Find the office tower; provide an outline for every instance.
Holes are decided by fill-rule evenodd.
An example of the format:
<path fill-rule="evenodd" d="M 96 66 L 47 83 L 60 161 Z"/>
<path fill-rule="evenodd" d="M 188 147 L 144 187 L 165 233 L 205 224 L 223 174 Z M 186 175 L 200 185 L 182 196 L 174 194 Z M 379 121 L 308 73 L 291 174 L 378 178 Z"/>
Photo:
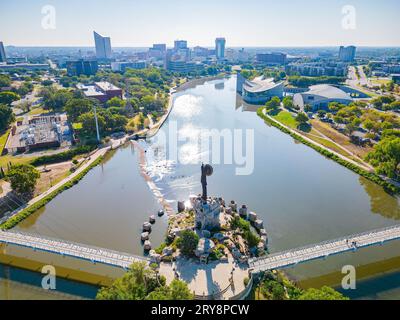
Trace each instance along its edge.
<path fill-rule="evenodd" d="M 153 45 L 152 49 L 155 50 L 165 53 L 166 51 L 166 44 L 153 44 Z"/>
<path fill-rule="evenodd" d="M 3 42 L 0 41 L 0 62 L 6 62 L 6 56 L 4 47 Z"/>
<path fill-rule="evenodd" d="M 225 44 L 226 42 L 225 38 L 216 38 L 215 43 L 215 49 L 217 61 L 218 60 L 224 59 L 225 55 Z"/>
<path fill-rule="evenodd" d="M 75 60 L 67 61 L 66 64 L 67 70 L 67 74 L 70 76 L 79 76 L 83 74 L 88 76 L 90 75 L 94 75 L 97 73 L 98 69 L 98 64 L 96 60 L 90 60 L 78 59 L 80 60 Z"/>
<path fill-rule="evenodd" d="M 339 52 L 339 59 L 344 62 L 351 62 L 355 60 L 356 52 L 356 47 L 354 46 L 349 46 L 347 47 L 341 46 Z"/>
<path fill-rule="evenodd" d="M 185 40 L 175 40 L 174 43 L 174 50 L 187 49 L 187 41 Z"/>
<path fill-rule="evenodd" d="M 96 51 L 96 55 L 98 59 L 110 59 L 112 56 L 111 45 L 111 41 L 109 37 L 104 37 L 94 31 L 94 36 Z"/>

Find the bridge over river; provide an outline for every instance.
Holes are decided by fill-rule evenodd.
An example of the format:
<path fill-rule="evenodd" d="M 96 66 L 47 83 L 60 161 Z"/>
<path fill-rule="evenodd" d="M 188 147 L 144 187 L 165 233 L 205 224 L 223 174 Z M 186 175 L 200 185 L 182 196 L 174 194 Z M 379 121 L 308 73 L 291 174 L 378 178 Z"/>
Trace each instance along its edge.
<path fill-rule="evenodd" d="M 400 225 L 379 229 L 370 231 L 303 247 L 269 255 L 265 257 L 255 258 L 249 260 L 249 271 L 254 273 L 294 266 L 300 263 L 350 251 L 354 251 L 360 248 L 375 245 L 380 245 L 388 241 L 400 239 Z M 117 267 L 128 268 L 133 262 L 140 261 L 149 262 L 148 258 L 97 247 L 36 235 L 11 231 L 0 231 L 0 243 L 32 248 L 33 250 L 44 251 L 85 260 L 95 263 L 100 263 Z"/>
<path fill-rule="evenodd" d="M 325 258 L 329 256 L 350 251 L 355 251 L 360 248 L 376 245 L 381 245 L 385 242 L 393 240 L 400 239 L 400 225 L 374 230 L 337 239 L 323 242 L 299 248 L 289 250 L 269 255 L 265 257 L 250 259 L 249 262 L 249 266 L 252 273 L 256 273 L 271 270 L 294 266 L 301 263 L 321 258 Z"/>
<path fill-rule="evenodd" d="M 63 240 L 55 239 L 43 236 L 11 231 L 0 231 L 0 243 L 8 244 L 30 248 L 34 250 L 43 251 L 84 260 L 90 261 L 94 263 L 99 263 L 124 268 L 128 268 L 133 262 L 142 261 L 149 262 L 148 258 L 142 256 L 138 256 L 111 250 Z"/>

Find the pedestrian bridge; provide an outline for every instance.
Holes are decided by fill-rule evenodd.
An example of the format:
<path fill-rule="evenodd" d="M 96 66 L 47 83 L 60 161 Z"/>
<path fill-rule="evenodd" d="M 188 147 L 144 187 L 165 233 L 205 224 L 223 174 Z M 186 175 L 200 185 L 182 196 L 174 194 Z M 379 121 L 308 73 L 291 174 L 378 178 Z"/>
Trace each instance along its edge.
<path fill-rule="evenodd" d="M 301 263 L 341 253 L 358 250 L 360 248 L 376 245 L 380 245 L 388 241 L 400 239 L 400 225 L 384 228 L 362 233 L 299 248 L 285 251 L 263 257 L 250 259 L 249 264 L 250 271 L 254 273 L 294 266 Z M 42 251 L 89 261 L 93 263 L 99 263 L 119 267 L 126 269 L 134 262 L 142 261 L 147 263 L 151 260 L 145 257 L 77 243 L 63 240 L 55 239 L 43 236 L 11 231 L 0 231 L 0 243 L 2 243 L 30 248 L 36 251 Z"/>
<path fill-rule="evenodd" d="M 115 251 L 107 249 L 61 240 L 51 238 L 43 236 L 11 231 L 0 231 L 0 243 L 10 244 L 33 249 L 35 251 L 42 251 L 89 261 L 93 263 L 99 263 L 123 268 L 127 268 L 134 262 L 142 261 L 149 262 L 148 258 Z"/>
<path fill-rule="evenodd" d="M 301 263 L 321 258 L 325 258 L 332 255 L 351 251 L 355 251 L 360 248 L 376 245 L 381 245 L 385 242 L 393 240 L 400 239 L 400 225 L 370 231 L 320 243 L 281 252 L 258 258 L 250 259 L 249 262 L 250 271 L 254 273 L 294 266 Z"/>

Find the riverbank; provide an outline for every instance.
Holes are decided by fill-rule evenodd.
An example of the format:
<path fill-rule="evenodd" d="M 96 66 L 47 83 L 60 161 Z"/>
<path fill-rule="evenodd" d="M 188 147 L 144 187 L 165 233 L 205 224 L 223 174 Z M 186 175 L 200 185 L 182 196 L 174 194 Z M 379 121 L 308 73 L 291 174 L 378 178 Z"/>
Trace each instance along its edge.
<path fill-rule="evenodd" d="M 349 169 L 356 173 L 381 186 L 388 192 L 391 194 L 396 194 L 400 193 L 400 188 L 397 186 L 385 180 L 376 174 L 368 171 L 355 162 L 349 159 L 345 159 L 345 157 L 333 152 L 327 148 L 314 142 L 310 139 L 301 135 L 290 128 L 286 126 L 274 119 L 264 112 L 264 108 L 260 107 L 257 111 L 257 115 L 261 118 L 267 123 L 275 127 L 285 133 L 290 135 L 291 137 L 307 146 L 312 148 L 316 151 L 328 158 Z"/>

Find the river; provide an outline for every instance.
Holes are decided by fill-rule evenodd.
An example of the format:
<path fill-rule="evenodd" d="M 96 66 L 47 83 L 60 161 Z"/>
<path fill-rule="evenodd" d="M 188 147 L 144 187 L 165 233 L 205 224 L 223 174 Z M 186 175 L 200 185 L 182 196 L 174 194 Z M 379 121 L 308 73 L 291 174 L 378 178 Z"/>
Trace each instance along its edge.
<path fill-rule="evenodd" d="M 171 114 L 157 135 L 149 141 L 141 143 L 147 151 L 147 172 L 167 201 L 175 208 L 177 200 L 187 200 L 189 195 L 201 193 L 199 162 L 208 154 L 199 149 L 195 138 L 205 129 L 230 130 L 235 129 L 243 136 L 251 130 L 254 134 L 254 151 L 249 154 L 254 161 L 254 170 L 248 175 L 237 175 L 237 169 L 244 165 L 213 163 L 214 173 L 208 179 L 208 191 L 210 195 L 221 196 L 227 200 L 235 199 L 239 204 L 245 204 L 262 218 L 269 237 L 269 251 L 275 252 L 395 224 L 400 220 L 400 208 L 398 199 L 385 193 L 382 188 L 319 154 L 276 129 L 265 124 L 255 113 L 256 108 L 243 105 L 235 90 L 236 78 L 208 81 L 175 94 Z M 139 240 L 142 223 L 161 206 L 140 173 L 138 166 L 138 150 L 129 145 L 118 150 L 101 165 L 95 168 L 76 186 L 64 192 L 19 225 L 17 229 L 142 255 L 142 248 Z M 339 273 L 343 265 L 361 266 L 380 263 L 385 267 L 373 269 L 367 280 L 360 281 L 360 289 L 348 294 L 355 298 L 398 298 L 400 294 L 400 283 L 393 285 L 393 279 L 399 279 L 400 262 L 394 259 L 400 251 L 400 241 L 378 246 L 307 263 L 285 271 L 300 283 L 316 278 L 318 285 L 328 284 L 327 274 Z M 170 135 L 176 125 L 179 136 L 191 137 L 190 141 L 177 141 L 178 162 L 170 159 L 176 139 L 167 139 L 166 144 L 160 143 L 160 137 Z M 166 218 L 158 218 L 150 237 L 154 247 L 161 242 L 165 234 Z M 371 292 L 371 283 L 375 283 L 376 290 Z"/>

